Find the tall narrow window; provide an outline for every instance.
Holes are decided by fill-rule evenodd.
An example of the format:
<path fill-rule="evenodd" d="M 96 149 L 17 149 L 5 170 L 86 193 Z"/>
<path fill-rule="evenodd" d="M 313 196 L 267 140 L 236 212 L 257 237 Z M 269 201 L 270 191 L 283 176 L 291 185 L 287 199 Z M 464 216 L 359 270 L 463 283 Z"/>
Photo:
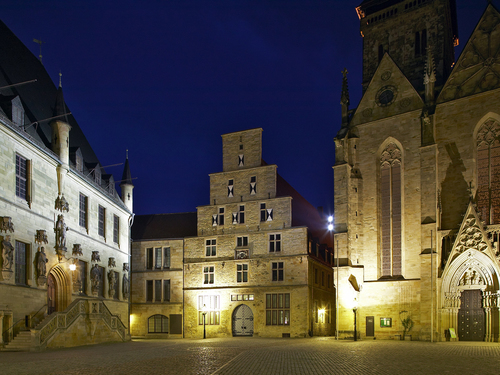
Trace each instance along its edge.
<path fill-rule="evenodd" d="M 487 225 L 496 224 L 500 224 L 500 123 L 490 120 L 480 127 L 477 137 L 477 203 L 478 209 L 481 214 L 481 220 L 486 222 Z"/>
<path fill-rule="evenodd" d="M 162 250 L 164 251 L 163 264 L 163 268 L 165 269 L 169 269 L 170 267 L 171 262 L 170 247 L 166 247 Z"/>
<path fill-rule="evenodd" d="M 153 302 L 153 280 L 147 280 L 146 283 L 146 302 Z"/>
<path fill-rule="evenodd" d="M 284 279 L 284 269 L 283 262 L 272 262 L 272 281 L 283 281 Z"/>
<path fill-rule="evenodd" d="M 29 173 L 29 161 L 23 157 L 16 153 L 16 195 L 21 198 L 28 201 L 29 193 L 28 195 L 29 183 L 28 175 Z"/>
<path fill-rule="evenodd" d="M 280 252 L 281 250 L 281 234 L 270 234 L 269 237 L 269 252 Z"/>
<path fill-rule="evenodd" d="M 160 246 L 159 248 L 155 248 L 155 269 L 161 269 L 162 267 L 162 249 Z"/>
<path fill-rule="evenodd" d="M 116 215 L 114 215 L 113 226 L 113 239 L 114 243 L 119 244 L 119 217 Z"/>
<path fill-rule="evenodd" d="M 247 282 L 248 280 L 248 264 L 237 264 L 237 281 L 238 283 L 243 282 Z"/>
<path fill-rule="evenodd" d="M 380 189 L 381 217 L 381 276 L 393 276 L 402 274 L 401 263 L 401 230 L 402 226 L 401 209 L 401 152 L 395 143 L 390 143 L 382 153 L 380 161 Z"/>
<path fill-rule="evenodd" d="M 240 205 L 239 208 L 239 213 L 238 211 L 239 217 L 239 222 L 240 224 L 244 224 L 245 222 L 245 207 L 244 205 Z"/>
<path fill-rule="evenodd" d="M 105 237 L 105 208 L 100 205 L 99 204 L 98 211 L 98 234 L 103 237 Z"/>
<path fill-rule="evenodd" d="M 87 228 L 87 219 L 88 201 L 88 197 L 80 193 L 79 198 L 79 225 L 84 228 Z"/>
<path fill-rule="evenodd" d="M 161 302 L 162 292 L 161 287 L 162 281 L 160 280 L 156 280 L 154 281 L 155 291 L 154 290 L 155 299 L 154 297 L 155 302 Z"/>
<path fill-rule="evenodd" d="M 170 301 L 170 280 L 163 280 L 163 301 L 167 302 Z"/>
<path fill-rule="evenodd" d="M 218 212 L 218 225 L 224 225 L 224 215 L 225 211 L 224 207 L 219 207 Z"/>
<path fill-rule="evenodd" d="M 15 280 L 16 284 L 27 285 L 27 273 L 29 261 L 29 256 L 28 245 L 24 243 L 16 241 L 15 246 Z"/>
<path fill-rule="evenodd" d="M 149 269 L 153 269 L 154 267 L 154 263 L 153 248 L 147 248 L 146 251 L 146 258 L 147 256 L 146 263 L 146 268 Z"/>

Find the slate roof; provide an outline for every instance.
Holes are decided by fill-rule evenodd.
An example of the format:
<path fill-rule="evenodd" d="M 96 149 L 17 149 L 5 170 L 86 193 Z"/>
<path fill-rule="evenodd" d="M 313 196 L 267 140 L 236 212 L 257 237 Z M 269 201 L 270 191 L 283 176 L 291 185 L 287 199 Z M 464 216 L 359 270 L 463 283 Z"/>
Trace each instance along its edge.
<path fill-rule="evenodd" d="M 197 212 L 189 212 L 187 213 L 157 214 L 145 215 L 139 215 L 135 216 L 132 228 L 132 238 L 134 241 L 147 240 L 155 240 L 180 238 L 196 236 L 197 234 Z"/>
<path fill-rule="evenodd" d="M 25 123 L 31 124 L 38 121 L 38 125 L 26 126 L 26 132 L 32 137 L 40 141 L 50 150 L 51 128 L 48 121 L 43 121 L 54 116 L 56 109 L 57 89 L 47 72 L 41 63 L 1 20 L 0 22 L 0 87 L 16 84 L 36 79 L 36 82 L 26 84 L 0 90 L 0 96 L 19 96 L 26 114 Z M 80 147 L 84 160 L 91 163 L 98 163 L 99 161 L 74 117 L 70 115 L 67 120 L 71 127 L 70 138 L 70 147 Z M 57 111 L 63 112 L 60 106 Z M 66 113 L 70 112 L 66 106 Z"/>

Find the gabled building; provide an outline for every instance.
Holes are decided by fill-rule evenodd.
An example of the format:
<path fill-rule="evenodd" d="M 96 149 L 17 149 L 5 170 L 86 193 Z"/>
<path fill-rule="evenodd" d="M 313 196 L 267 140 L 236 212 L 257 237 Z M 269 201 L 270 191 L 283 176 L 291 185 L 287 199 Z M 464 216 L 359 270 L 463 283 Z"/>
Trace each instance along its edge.
<path fill-rule="evenodd" d="M 345 74 L 342 98 L 342 126 L 335 139 L 336 157 L 334 169 L 335 197 L 335 242 L 338 246 L 340 266 L 338 271 L 340 308 L 339 319 L 341 335 L 352 335 L 356 313 L 360 337 L 401 338 L 406 332 L 413 339 L 439 341 L 450 340 L 499 341 L 499 296 L 500 256 L 498 234 L 500 230 L 499 170 L 500 130 L 500 71 L 498 67 L 500 36 L 500 13 L 490 2 L 455 64 L 453 49 L 458 42 L 455 0 L 366 0 L 357 9 L 363 41 L 363 97 L 355 110 L 350 110 Z"/>
<path fill-rule="evenodd" d="M 121 187 L 122 198 L 116 193 L 113 177 L 106 173 L 64 101 L 61 79 L 57 88 L 40 62 L 4 24 L 0 22 L 0 237 L 2 256 L 0 260 L 0 347 L 10 350 L 39 350 L 48 347 L 62 347 L 128 339 L 129 291 L 128 279 L 130 246 L 129 226 L 132 216 L 133 187 L 127 158 Z"/>
<path fill-rule="evenodd" d="M 245 336 L 276 337 L 305 337 L 309 335 L 334 335 L 334 291 L 332 269 L 332 249 L 320 244 L 326 234 L 326 220 L 278 174 L 276 165 L 268 165 L 262 161 L 262 129 L 258 128 L 222 135 L 223 171 L 210 175 L 210 205 L 197 207 L 197 236 L 184 239 L 184 334 L 187 338 Z"/>

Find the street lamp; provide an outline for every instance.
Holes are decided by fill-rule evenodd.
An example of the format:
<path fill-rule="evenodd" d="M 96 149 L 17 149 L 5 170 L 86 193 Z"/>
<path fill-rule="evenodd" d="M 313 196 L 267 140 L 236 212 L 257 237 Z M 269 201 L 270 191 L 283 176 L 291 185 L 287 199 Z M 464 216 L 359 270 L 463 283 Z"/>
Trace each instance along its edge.
<path fill-rule="evenodd" d="M 357 302 L 355 299 L 354 304 L 353 310 L 354 316 L 354 341 L 357 341 Z"/>
<path fill-rule="evenodd" d="M 337 268 L 336 272 L 337 276 L 337 282 L 333 281 L 336 287 L 335 293 L 336 301 L 336 309 L 335 322 L 336 326 L 335 333 L 336 340 L 338 340 L 339 315 L 339 311 L 338 296 L 339 292 L 338 275 L 338 253 L 339 251 L 338 246 L 338 242 L 337 245 L 337 255 L 336 260 Z M 331 241 L 332 248 L 334 249 L 334 260 L 335 258 L 335 252 L 333 238 L 333 228 L 334 230 L 333 221 L 333 216 L 331 215 L 329 216 L 328 217 L 328 224 L 327 228 L 330 233 Z"/>
<path fill-rule="evenodd" d="M 202 309 L 203 321 L 203 339 L 206 339 L 206 319 L 207 309 L 205 304 L 204 304 Z"/>

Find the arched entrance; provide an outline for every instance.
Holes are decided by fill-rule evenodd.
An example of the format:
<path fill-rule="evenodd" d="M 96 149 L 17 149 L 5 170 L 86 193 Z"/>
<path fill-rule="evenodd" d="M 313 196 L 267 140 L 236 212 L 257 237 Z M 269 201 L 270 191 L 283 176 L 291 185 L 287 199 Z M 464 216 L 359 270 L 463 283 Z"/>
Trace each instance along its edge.
<path fill-rule="evenodd" d="M 252 310 L 246 305 L 242 304 L 236 308 L 233 312 L 232 321 L 232 328 L 233 336 L 253 336 L 253 319 L 254 321 Z"/>
<path fill-rule="evenodd" d="M 47 279 L 47 300 L 48 314 L 58 311 L 63 311 L 68 306 L 71 301 L 71 294 L 70 283 L 68 275 L 60 265 L 57 265 L 50 270 Z"/>

